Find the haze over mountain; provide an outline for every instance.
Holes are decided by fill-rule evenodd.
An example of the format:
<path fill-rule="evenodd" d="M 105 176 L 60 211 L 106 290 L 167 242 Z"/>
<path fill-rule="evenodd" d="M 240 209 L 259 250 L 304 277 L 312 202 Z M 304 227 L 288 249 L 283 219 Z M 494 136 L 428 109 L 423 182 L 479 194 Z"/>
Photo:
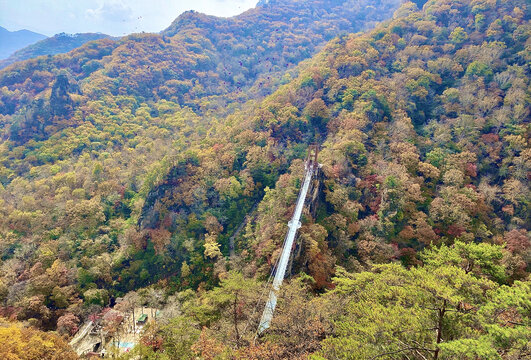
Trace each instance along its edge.
<path fill-rule="evenodd" d="M 90 41 L 111 37 L 108 35 L 98 33 L 94 34 L 92 33 L 72 34 L 60 33 L 27 46 L 14 52 L 7 58 L 3 60 L 0 60 L 0 69 L 18 61 L 30 59 L 39 56 L 60 54 L 65 53 L 77 48 Z"/>
<path fill-rule="evenodd" d="M 0 26 L 0 60 L 8 57 L 16 51 L 25 47 L 38 41 L 46 38 L 45 35 L 40 34 L 27 30 L 10 31 Z"/>
<path fill-rule="evenodd" d="M 0 321 L 0 351 L 18 355 L 30 349 L 34 358 L 47 358 L 52 350 L 66 360 L 78 357 L 52 329 L 70 338 L 81 327 L 106 339 L 107 349 L 121 359 L 434 359 L 525 359 L 531 357 L 531 280 L 531 122 L 531 8 L 527 0 L 436 0 L 411 2 L 350 0 L 262 0 L 257 7 L 232 18 L 218 18 L 194 12 L 183 13 L 161 34 L 135 34 L 116 40 L 102 38 L 65 54 L 22 61 L 0 70 L 0 315 L 18 322 Z M 264 295 L 271 288 L 268 277 L 275 268 L 302 183 L 308 147 L 317 142 L 319 168 L 303 210 L 286 282 L 278 292 L 277 308 L 269 328 L 257 337 L 258 322 L 265 306 Z M 162 311 L 133 338 L 136 346 L 125 354 L 112 346 L 131 334 L 131 327 L 145 306 Z"/>

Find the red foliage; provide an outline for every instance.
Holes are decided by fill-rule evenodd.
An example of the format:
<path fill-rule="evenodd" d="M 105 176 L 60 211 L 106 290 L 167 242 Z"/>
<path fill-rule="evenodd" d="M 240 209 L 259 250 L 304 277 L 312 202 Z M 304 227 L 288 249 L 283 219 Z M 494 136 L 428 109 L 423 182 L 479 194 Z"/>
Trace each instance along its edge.
<path fill-rule="evenodd" d="M 316 289 L 321 289 L 326 287 L 330 284 L 327 280 L 330 270 L 330 266 L 327 264 L 325 256 L 321 253 L 319 253 L 313 258 L 311 263 L 309 266 L 310 274 L 315 281 L 315 285 L 314 285 Z"/>
<path fill-rule="evenodd" d="M 507 245 L 507 250 L 514 254 L 524 254 L 531 246 L 531 240 L 524 229 L 518 230 L 513 230 L 505 234 L 504 239 Z"/>
<path fill-rule="evenodd" d="M 503 207 L 502 206 L 502 211 L 506 213 L 511 216 L 515 215 L 514 214 L 514 209 L 513 205 L 507 205 Z"/>
<path fill-rule="evenodd" d="M 488 144 L 495 143 L 499 141 L 499 137 L 497 134 L 489 133 L 490 134 L 485 134 L 481 136 L 481 140 L 485 143 Z"/>
<path fill-rule="evenodd" d="M 78 331 L 79 319 L 78 317 L 71 313 L 68 313 L 58 318 L 57 323 L 57 330 L 62 334 L 66 334 L 73 335 Z"/>
<path fill-rule="evenodd" d="M 472 177 L 476 177 L 477 175 L 477 167 L 476 165 L 471 163 L 467 163 L 465 167 L 465 174 Z"/>
<path fill-rule="evenodd" d="M 415 237 L 415 234 L 413 229 L 411 226 L 407 225 L 402 229 L 398 235 L 401 239 L 405 240 L 409 240 Z"/>
<path fill-rule="evenodd" d="M 450 236 L 458 237 L 466 230 L 464 227 L 452 224 L 452 225 L 449 226 L 447 230 L 447 234 L 452 235 Z"/>
<path fill-rule="evenodd" d="M 370 175 L 361 181 L 360 181 L 358 186 L 363 190 L 363 189 L 367 191 L 365 200 L 364 205 L 368 207 L 373 213 L 377 213 L 379 209 L 381 202 L 381 198 L 378 184 L 379 186 L 383 181 L 382 177 L 378 175 Z"/>
<path fill-rule="evenodd" d="M 145 336 L 140 339 L 140 341 L 143 345 L 151 348 L 155 351 L 159 351 L 162 350 L 163 346 L 164 339 L 160 336 L 154 336 L 156 337 L 149 336 Z"/>
<path fill-rule="evenodd" d="M 371 192 L 376 193 L 377 189 L 376 184 L 381 184 L 382 180 L 381 176 L 376 175 L 374 174 L 375 175 L 370 175 L 366 177 L 366 178 L 359 182 L 359 186 L 362 188 L 366 188 L 370 190 Z"/>
<path fill-rule="evenodd" d="M 8 307 L 0 307 L 0 317 L 5 318 L 11 321 L 15 321 L 17 318 L 19 313 L 22 309 L 18 307 L 10 306 L 6 306 Z"/>

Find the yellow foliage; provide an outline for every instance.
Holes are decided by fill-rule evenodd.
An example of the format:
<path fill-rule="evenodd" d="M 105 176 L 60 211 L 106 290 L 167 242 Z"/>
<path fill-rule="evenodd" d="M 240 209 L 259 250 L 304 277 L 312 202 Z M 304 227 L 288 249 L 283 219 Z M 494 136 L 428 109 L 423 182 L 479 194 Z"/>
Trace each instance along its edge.
<path fill-rule="evenodd" d="M 56 360 L 73 360 L 78 358 L 64 339 L 51 332 L 44 332 L 31 328 L 26 328 L 18 323 L 12 323 L 0 322 L 0 351 L 0 358 L 6 360 L 39 360 L 43 359 Z"/>
<path fill-rule="evenodd" d="M 205 248 L 204 255 L 209 258 L 215 258 L 222 255 L 221 251 L 219 250 L 220 246 L 220 245 L 217 241 L 217 236 L 213 234 L 207 234 L 205 238 L 205 242 L 204 246 Z"/>

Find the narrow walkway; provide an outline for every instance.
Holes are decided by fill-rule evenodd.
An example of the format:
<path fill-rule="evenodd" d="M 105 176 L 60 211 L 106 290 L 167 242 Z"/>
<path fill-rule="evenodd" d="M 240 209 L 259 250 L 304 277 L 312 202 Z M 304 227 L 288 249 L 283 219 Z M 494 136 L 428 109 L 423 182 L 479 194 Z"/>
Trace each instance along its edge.
<path fill-rule="evenodd" d="M 94 327 L 92 321 L 88 321 L 90 322 L 85 323 L 82 327 L 70 342 L 69 344 L 72 346 L 74 346 L 76 344 L 86 336 L 88 332 L 90 332 L 93 328 Z"/>
<path fill-rule="evenodd" d="M 272 286 L 258 329 L 258 335 L 268 328 L 269 328 L 277 302 L 277 294 L 283 282 L 297 231 L 301 227 L 300 219 L 312 178 L 319 167 L 316 160 L 318 151 L 316 146 L 311 148 L 305 165 L 306 171 L 304 182 L 299 192 L 295 210 L 291 220 L 288 222 L 289 230 L 285 239 L 281 255 L 278 264 Z"/>

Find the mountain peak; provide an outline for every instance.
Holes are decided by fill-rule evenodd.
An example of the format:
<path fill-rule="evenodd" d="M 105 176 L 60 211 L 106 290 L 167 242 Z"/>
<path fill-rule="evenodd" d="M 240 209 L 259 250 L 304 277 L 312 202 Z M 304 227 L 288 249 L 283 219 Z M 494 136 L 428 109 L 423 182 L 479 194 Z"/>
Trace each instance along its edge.
<path fill-rule="evenodd" d="M 24 29 L 16 31 L 10 31 L 0 26 L 0 59 L 6 58 L 16 51 L 40 40 L 47 38 L 46 36 L 38 33 L 33 32 L 29 30 Z"/>

